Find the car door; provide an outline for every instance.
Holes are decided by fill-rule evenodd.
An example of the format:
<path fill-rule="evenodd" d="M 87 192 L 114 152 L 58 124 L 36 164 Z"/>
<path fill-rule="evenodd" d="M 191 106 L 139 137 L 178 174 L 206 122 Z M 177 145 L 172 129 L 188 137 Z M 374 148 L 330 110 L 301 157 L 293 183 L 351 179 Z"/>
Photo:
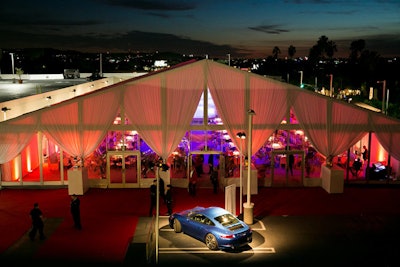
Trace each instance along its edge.
<path fill-rule="evenodd" d="M 195 214 L 194 216 L 190 217 L 189 222 L 190 225 L 189 225 L 187 233 L 188 234 L 198 239 L 200 239 L 202 240 L 207 231 L 206 226 L 207 226 L 205 223 L 207 218 L 204 215 L 200 214 Z"/>

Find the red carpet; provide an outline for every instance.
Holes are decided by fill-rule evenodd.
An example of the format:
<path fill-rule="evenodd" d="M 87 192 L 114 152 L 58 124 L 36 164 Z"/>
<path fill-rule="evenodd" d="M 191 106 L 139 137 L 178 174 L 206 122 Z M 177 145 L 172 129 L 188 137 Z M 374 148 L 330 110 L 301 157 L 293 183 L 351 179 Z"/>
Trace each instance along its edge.
<path fill-rule="evenodd" d="M 135 231 L 135 227 L 139 217 L 148 215 L 149 207 L 149 198 L 148 189 L 90 189 L 81 199 L 81 213 L 83 230 L 79 231 L 72 227 L 72 218 L 69 212 L 69 202 L 68 189 L 2 189 L 0 193 L 0 253 L 4 252 L 22 237 L 30 229 L 30 220 L 28 214 L 34 202 L 38 202 L 45 216 L 49 218 L 63 218 L 62 224 L 43 243 L 35 254 L 33 259 L 61 259 L 84 262 L 122 263 L 124 258 L 128 243 Z M 393 188 L 346 187 L 343 194 L 329 194 L 321 188 L 259 188 L 258 194 L 251 197 L 251 201 L 254 205 L 254 217 L 288 215 L 318 215 L 331 214 L 335 215 L 348 214 L 400 214 L 398 206 L 400 202 L 400 188 Z M 186 189 L 178 188 L 173 188 L 174 207 L 175 211 L 191 208 L 198 205 L 205 206 L 224 206 L 225 197 L 223 191 L 216 195 L 212 193 L 212 188 L 199 188 L 196 197 L 190 197 Z M 161 201 L 160 208 L 160 215 L 166 215 L 166 207 Z M 246 195 L 242 201 L 247 202 Z"/>

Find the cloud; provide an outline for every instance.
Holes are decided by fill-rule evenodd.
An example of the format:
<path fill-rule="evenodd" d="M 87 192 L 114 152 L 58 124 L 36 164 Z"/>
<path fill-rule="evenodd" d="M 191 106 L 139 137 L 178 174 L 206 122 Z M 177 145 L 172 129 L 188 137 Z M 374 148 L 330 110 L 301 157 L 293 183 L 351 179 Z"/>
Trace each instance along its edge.
<path fill-rule="evenodd" d="M 247 27 L 252 30 L 266 33 L 271 34 L 279 34 L 289 32 L 289 30 L 281 28 L 281 26 L 279 25 L 275 25 L 271 24 L 273 25 L 261 25 L 253 27 Z"/>
<path fill-rule="evenodd" d="M 133 0 L 135 1 L 127 0 L 101 0 L 99 1 L 112 6 L 118 6 L 122 7 L 143 10 L 152 10 L 175 11 L 182 11 L 191 10 L 196 8 L 196 3 L 192 1 L 174 0 L 167 0 L 169 1 L 161 0 L 151 0 L 153 1 L 145 0 Z"/>
<path fill-rule="evenodd" d="M 331 4 L 339 1 L 335 0 L 337 1 L 327 0 L 285 0 L 284 3 L 295 4 Z M 346 1 L 341 1 L 341 3 L 345 2 Z"/>
<path fill-rule="evenodd" d="M 54 34 L 30 33 L 24 33 L 13 31 L 3 31 L 0 31 L 0 42 L 3 48 L 51 48 L 65 50 L 76 50 L 84 52 L 125 52 L 132 51 L 153 52 L 157 51 L 162 52 L 174 52 L 182 54 L 207 55 L 215 57 L 225 56 L 229 53 L 236 56 L 244 56 L 251 53 L 243 49 L 233 47 L 229 45 L 220 45 L 204 41 L 194 40 L 187 37 L 170 34 L 139 31 L 131 31 L 125 34 L 111 35 L 91 33 L 92 34 L 67 36 Z M 2 38 L 1 36 L 7 36 L 7 38 Z"/>

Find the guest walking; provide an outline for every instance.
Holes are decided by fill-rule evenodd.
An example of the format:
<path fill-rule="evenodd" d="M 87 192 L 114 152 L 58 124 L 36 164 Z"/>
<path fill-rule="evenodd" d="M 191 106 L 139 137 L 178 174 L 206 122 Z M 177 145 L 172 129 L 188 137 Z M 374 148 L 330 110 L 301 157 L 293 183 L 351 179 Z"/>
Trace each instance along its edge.
<path fill-rule="evenodd" d="M 76 194 L 73 194 L 71 197 L 70 208 L 74 223 L 74 227 L 79 230 L 81 230 L 82 229 L 80 217 L 80 200 Z"/>
<path fill-rule="evenodd" d="M 159 178 L 159 190 L 160 196 L 163 200 L 165 204 L 166 201 L 165 196 L 165 185 L 164 181 L 160 176 Z"/>
<path fill-rule="evenodd" d="M 167 206 L 168 214 L 169 215 L 173 214 L 172 213 L 172 194 L 171 189 L 173 187 L 169 184 L 168 183 L 165 195 L 165 202 Z"/>
<path fill-rule="evenodd" d="M 198 176 L 198 174 L 196 170 L 195 166 L 192 165 L 192 167 L 189 178 L 189 193 L 190 195 L 195 196 L 196 194 L 196 187 Z"/>
<path fill-rule="evenodd" d="M 218 193 L 218 171 L 217 167 L 213 167 L 212 171 L 211 172 L 210 179 L 212 183 L 213 187 L 213 191 L 215 195 L 216 194 Z"/>
<path fill-rule="evenodd" d="M 44 229 L 43 214 L 39 207 L 39 205 L 38 203 L 34 203 L 33 208 L 29 213 L 31 218 L 32 223 L 32 227 L 29 233 L 29 237 L 33 242 L 35 238 L 38 231 L 40 240 L 45 240 Z"/>
<path fill-rule="evenodd" d="M 368 152 L 368 150 L 366 146 L 364 145 L 363 147 L 364 151 L 362 153 L 363 160 L 365 163 L 368 159 L 368 155 L 369 157 Z"/>
<path fill-rule="evenodd" d="M 293 167 L 295 160 L 294 156 L 293 154 L 289 154 L 288 159 L 289 160 L 288 164 L 289 170 L 292 176 L 293 176 Z"/>
<path fill-rule="evenodd" d="M 152 217 L 153 215 L 153 210 L 156 206 L 157 196 L 157 180 L 153 180 L 153 182 L 151 186 L 150 187 L 150 203 L 149 216 Z"/>

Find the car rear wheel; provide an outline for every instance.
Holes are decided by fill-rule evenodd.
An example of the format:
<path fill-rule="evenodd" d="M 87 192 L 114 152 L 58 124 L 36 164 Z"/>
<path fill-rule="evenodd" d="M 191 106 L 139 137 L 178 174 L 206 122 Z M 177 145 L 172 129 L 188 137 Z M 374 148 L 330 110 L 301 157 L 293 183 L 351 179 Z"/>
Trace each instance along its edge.
<path fill-rule="evenodd" d="M 210 234 L 207 234 L 205 238 L 205 242 L 207 246 L 210 250 L 218 250 L 218 242 L 216 238 L 213 234 L 209 233 Z"/>
<path fill-rule="evenodd" d="M 178 221 L 180 220 L 174 219 L 174 224 L 173 222 L 174 230 L 176 233 L 180 233 L 182 231 L 182 227 L 180 222 Z"/>

